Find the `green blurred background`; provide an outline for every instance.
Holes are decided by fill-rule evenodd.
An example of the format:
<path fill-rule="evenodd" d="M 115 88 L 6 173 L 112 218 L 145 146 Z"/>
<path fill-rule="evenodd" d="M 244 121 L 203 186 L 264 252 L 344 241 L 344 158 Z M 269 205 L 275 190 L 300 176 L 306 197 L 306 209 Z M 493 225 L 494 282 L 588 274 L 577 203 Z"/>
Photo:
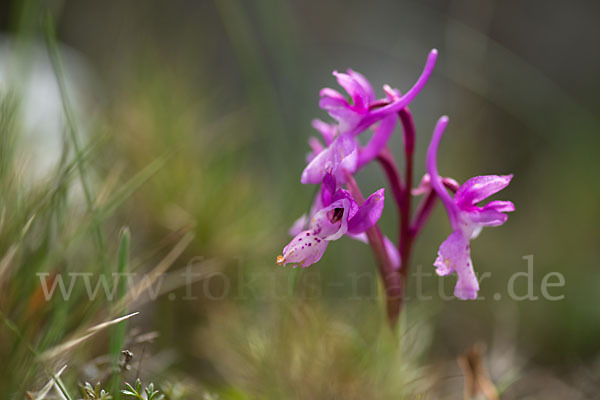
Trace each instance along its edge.
<path fill-rule="evenodd" d="M 49 12 L 54 20 L 68 84 L 72 81 L 82 145 L 93 144 L 86 162 L 91 189 L 98 197 L 128 187 L 129 179 L 159 159 L 161 167 L 121 201 L 115 212 L 100 222 L 110 263 L 115 259 L 121 226 L 131 227 L 131 264 L 140 271 L 150 270 L 188 232 L 194 237 L 170 268 L 184 268 L 195 256 L 214 261 L 233 288 L 222 300 L 207 298 L 226 289 L 218 278 L 193 285 L 197 300 L 184 302 L 185 288 L 174 289 L 176 302 L 164 295 L 142 306 L 128 308 L 142 313 L 127 322 L 128 342 L 137 363 L 123 378 L 175 382 L 182 391 L 205 390 L 226 398 L 382 398 L 423 391 L 437 398 L 459 398 L 463 378 L 454 360 L 475 342 L 487 343 L 487 361 L 493 381 L 505 384 L 508 398 L 596 398 L 600 383 L 600 271 L 598 267 L 600 228 L 599 137 L 600 5 L 594 1 L 281 1 L 273 0 L 157 1 L 82 0 L 59 2 L 6 2 L 0 7 L 2 38 L 2 89 L 19 97 L 18 83 L 47 58 L 42 23 Z M 449 295 L 456 278 L 425 278 L 422 292 L 434 299 L 419 302 L 412 284 L 402 323 L 406 345 L 400 351 L 385 333 L 382 306 L 364 279 L 356 290 L 347 277 L 357 273 L 376 279 L 371 249 L 346 238 L 331 245 L 321 262 L 301 274 L 297 296 L 287 293 L 291 270 L 277 267 L 274 260 L 288 240 L 287 229 L 309 206 L 315 189 L 299 184 L 313 118 L 328 118 L 318 107 L 318 90 L 336 85 L 330 71 L 351 68 L 366 74 L 379 93 L 385 82 L 404 91 L 415 81 L 431 48 L 439 49 L 439 62 L 426 88 L 411 105 L 417 128 L 416 181 L 424 172 L 424 152 L 438 116 L 448 114 L 451 121 L 440 150 L 439 171 L 462 182 L 473 175 L 514 173 L 515 178 L 499 198 L 513 200 L 517 209 L 502 228 L 486 230 L 472 245 L 476 271 L 492 273 L 482 284 L 483 301 L 443 301 L 438 296 L 439 281 Z M 76 198 L 65 195 L 63 219 L 51 217 L 24 251 L 44 258 L 53 247 L 54 260 L 13 271 L 0 296 L 0 307 L 42 351 L 62 342 L 105 305 L 71 302 L 61 320 L 43 307 L 33 317 L 26 312 L 36 291 L 36 271 L 96 270 L 91 234 L 72 248 L 63 249 L 60 238 L 83 212 Z M 43 140 L 54 141 L 60 155 L 65 127 L 48 140 L 45 128 L 9 139 L 4 128 L 3 143 L 15 142 L 14 159 L 1 161 L 26 179 L 16 198 L 41 196 L 52 180 L 27 176 L 36 159 L 53 147 Z M 37 361 L 15 350 L 10 332 L 0 330 L 0 354 L 10 361 L 0 366 L 9 397 L 44 384 L 43 371 L 22 374 Z M 533 293 L 541 297 L 540 286 L 546 273 L 561 272 L 566 285 L 549 291 L 565 297 L 561 301 L 510 301 L 506 286 L 513 273 L 527 270 L 527 255 L 534 255 Z M 64 356 L 67 380 L 79 382 L 103 376 L 95 360 L 108 352 L 108 338 L 99 336 Z M 430 274 L 438 245 L 450 231 L 443 210 L 438 206 L 416 245 L 412 267 Z M 386 184 L 376 164 L 359 173 L 357 179 L 366 194 Z M 14 233 L 2 231 L 4 252 L 28 217 L 26 210 L 12 213 L 10 201 L 3 199 L 8 218 L 14 220 Z M 396 215 L 390 196 L 380 226 L 395 239 Z M 135 344 L 135 334 L 157 332 L 152 343 Z M 401 139 L 398 133 L 391 140 L 391 149 L 401 159 Z M 19 107 L 36 115 L 37 103 L 21 102 Z M 51 82 L 34 95 L 50 98 Z M 525 279 L 517 279 L 516 293 L 527 292 Z M 22 62 L 8 73 L 7 61 L 20 57 Z M 13 132 L 26 132 L 24 122 Z"/>

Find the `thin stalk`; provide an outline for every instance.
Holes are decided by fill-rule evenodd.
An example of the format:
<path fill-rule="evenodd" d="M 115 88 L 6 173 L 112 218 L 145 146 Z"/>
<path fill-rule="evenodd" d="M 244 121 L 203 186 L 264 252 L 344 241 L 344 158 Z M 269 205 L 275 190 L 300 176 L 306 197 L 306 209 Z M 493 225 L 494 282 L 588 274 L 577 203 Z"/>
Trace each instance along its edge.
<path fill-rule="evenodd" d="M 377 157 L 377 161 L 379 162 L 387 177 L 398 208 L 400 208 L 402 203 L 403 199 L 404 188 L 402 183 L 402 179 L 400 175 L 395 161 L 393 156 L 386 146 L 379 154 Z"/>
<path fill-rule="evenodd" d="M 379 228 L 376 224 L 366 232 L 369 244 L 373 250 L 377 263 L 381 280 L 385 289 L 387 316 L 390 327 L 394 328 L 397 322 L 401 307 L 403 287 L 400 276 L 394 268 L 385 249 L 383 236 Z M 363 204 L 365 200 L 352 175 L 346 172 L 347 188 L 359 205 Z"/>
<path fill-rule="evenodd" d="M 110 345 L 110 357 L 113 365 L 112 388 L 113 395 L 115 400 L 119 400 L 121 396 L 119 390 L 120 365 L 119 364 L 121 351 L 125 341 L 126 331 L 126 322 L 111 327 L 109 339 Z M 117 272 L 119 277 L 117 291 L 117 302 L 121 301 L 127 295 L 127 288 L 126 283 L 123 279 L 128 269 L 129 252 L 130 242 L 130 230 L 125 226 L 121 231 L 120 236 L 120 245 L 118 253 Z M 124 311 L 127 312 L 127 306 Z"/>
<path fill-rule="evenodd" d="M 399 217 L 399 241 L 398 246 L 401 258 L 401 265 L 399 275 L 399 281 L 401 285 L 397 302 L 398 312 L 399 314 L 405 295 L 405 287 L 408 274 L 411 251 L 412 249 L 413 237 L 411 225 L 411 218 L 413 174 L 415 139 L 415 129 L 413 117 L 406 106 L 398 112 L 399 117 L 403 128 L 403 136 L 405 155 L 405 177 L 403 182 L 395 162 L 393 156 L 387 147 L 381 151 L 377 158 L 385 173 L 391 187 L 397 205 Z M 390 101 L 381 101 L 375 104 L 371 105 L 372 109 L 383 107 L 392 102 Z"/>
<path fill-rule="evenodd" d="M 408 276 L 410 257 L 412 248 L 411 221 L 411 210 L 413 178 L 414 151 L 415 143 L 415 128 L 412 116 L 408 108 L 404 108 L 398 112 L 402 124 L 405 154 L 405 170 L 404 189 L 402 195 L 402 201 L 400 205 L 400 223 L 399 248 L 401 259 L 401 265 L 400 272 L 402 284 L 406 286 L 406 281 Z M 402 286 L 402 295 L 400 299 L 400 308 L 404 300 L 405 286 Z"/>
<path fill-rule="evenodd" d="M 424 225 L 434 208 L 437 196 L 434 190 L 430 190 L 425 197 L 421 202 L 417 211 L 410 230 L 411 239 L 413 240 L 418 234 Z"/>

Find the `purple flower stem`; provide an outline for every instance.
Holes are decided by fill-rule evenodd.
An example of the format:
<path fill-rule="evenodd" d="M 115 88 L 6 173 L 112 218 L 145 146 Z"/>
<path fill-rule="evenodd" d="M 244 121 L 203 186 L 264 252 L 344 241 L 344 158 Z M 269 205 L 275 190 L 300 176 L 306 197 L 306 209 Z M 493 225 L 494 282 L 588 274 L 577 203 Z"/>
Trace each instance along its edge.
<path fill-rule="evenodd" d="M 414 235 L 412 234 L 411 221 L 411 204 L 412 196 L 411 191 L 412 187 L 415 139 L 415 129 L 413 117 L 407 107 L 401 109 L 398 113 L 403 129 L 403 137 L 405 153 L 405 178 L 403 183 L 394 159 L 391 153 L 387 147 L 382 150 L 377 158 L 387 177 L 396 201 L 399 213 L 399 248 L 401 259 L 399 278 L 400 287 L 399 296 L 395 305 L 398 309 L 399 314 L 404 298 L 405 286 L 408 275 L 410 256 Z M 423 219 L 425 220 L 428 214 L 425 214 Z M 433 203 L 434 198 L 429 202 Z"/>
<path fill-rule="evenodd" d="M 403 129 L 403 134 L 405 154 L 405 182 L 399 211 L 400 221 L 399 249 L 401 257 L 401 267 L 400 272 L 402 285 L 406 285 L 406 281 L 408 277 L 409 264 L 412 247 L 413 238 L 411 234 L 411 210 L 413 170 L 415 139 L 415 128 L 412 115 L 406 107 L 398 112 Z M 402 296 L 400 300 L 400 306 L 402 306 L 405 291 L 403 287 L 402 292 Z"/>
<path fill-rule="evenodd" d="M 388 322 L 393 329 L 395 327 L 400 311 L 404 288 L 399 275 L 394 269 L 385 248 L 383 236 L 379 228 L 376 224 L 366 231 L 368 240 L 376 259 L 378 265 L 380 277 L 382 281 L 386 295 L 386 305 Z M 350 173 L 345 172 L 347 182 L 346 185 L 348 190 L 360 206 L 365 200 L 353 177 Z"/>
<path fill-rule="evenodd" d="M 414 240 L 429 217 L 435 205 L 437 197 L 435 191 L 431 190 L 429 192 L 421 202 L 417 211 L 416 216 L 413 221 L 410 233 L 413 240 Z"/>
<path fill-rule="evenodd" d="M 401 177 L 398 171 L 396 163 L 393 156 L 387 147 L 387 146 L 378 154 L 377 159 L 385 173 L 388 180 L 397 205 L 398 209 L 400 209 L 402 202 L 404 190 Z"/>

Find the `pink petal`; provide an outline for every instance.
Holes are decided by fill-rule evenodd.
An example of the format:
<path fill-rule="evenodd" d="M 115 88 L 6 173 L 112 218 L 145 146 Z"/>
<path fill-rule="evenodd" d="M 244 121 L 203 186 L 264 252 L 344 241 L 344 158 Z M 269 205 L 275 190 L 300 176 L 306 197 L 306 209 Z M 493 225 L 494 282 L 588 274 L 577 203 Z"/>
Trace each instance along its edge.
<path fill-rule="evenodd" d="M 395 113 L 386 117 L 379 123 L 371 139 L 364 148 L 360 149 L 358 156 L 358 162 L 357 169 L 364 165 L 375 159 L 386 145 L 395 127 L 398 117 Z"/>
<path fill-rule="evenodd" d="M 386 84 L 382 87 L 387 97 L 391 100 L 395 100 L 401 97 L 402 96 L 401 92 L 397 89 L 393 88 L 390 85 Z"/>
<path fill-rule="evenodd" d="M 457 205 L 461 208 L 467 208 L 472 206 L 503 189 L 509 184 L 513 176 L 512 174 L 510 175 L 501 176 L 495 175 L 479 176 L 471 178 L 464 183 L 458 190 L 455 195 L 454 199 Z"/>
<path fill-rule="evenodd" d="M 335 201 L 346 199 L 349 201 L 349 206 L 348 219 L 349 219 L 353 218 L 356 213 L 357 213 L 359 208 L 356 202 L 350 192 L 344 189 L 337 189 L 332 200 Z"/>
<path fill-rule="evenodd" d="M 334 118 L 338 123 L 338 129 L 340 133 L 346 133 L 352 131 L 354 131 L 355 127 L 359 124 L 363 116 L 359 113 L 350 108 L 328 108 L 321 105 L 320 103 L 321 108 L 326 109 L 333 119 Z"/>
<path fill-rule="evenodd" d="M 350 199 L 341 199 L 336 201 L 335 201 L 330 205 L 318 211 L 312 218 L 310 222 L 310 229 L 316 237 L 331 241 L 341 238 L 348 230 L 348 224 L 349 216 L 352 206 Z"/>
<path fill-rule="evenodd" d="M 358 211 L 350 220 L 348 224 L 348 231 L 351 233 L 356 234 L 364 232 L 375 224 L 381 216 L 384 205 L 384 189 L 382 188 L 368 197 L 364 204 L 359 207 Z"/>
<path fill-rule="evenodd" d="M 345 89 L 352 99 L 354 104 L 353 105 L 356 109 L 361 110 L 365 110 L 368 108 L 369 98 L 368 94 L 363 86 L 355 79 L 351 75 L 334 71 L 333 74 L 336 78 L 339 84 Z"/>
<path fill-rule="evenodd" d="M 452 178 L 448 177 L 442 177 L 442 182 L 445 187 L 449 189 L 453 192 L 456 193 L 460 186 L 458 182 Z"/>
<path fill-rule="evenodd" d="M 319 131 L 323 137 L 325 141 L 326 145 L 330 145 L 332 142 L 336 134 L 336 126 L 333 124 L 328 124 L 323 121 L 315 118 L 312 122 L 312 127 Z"/>
<path fill-rule="evenodd" d="M 319 93 L 320 98 L 321 97 L 326 97 L 344 101 L 348 106 L 349 104 L 346 99 L 342 94 L 335 90 L 330 88 L 323 88 Z"/>
<path fill-rule="evenodd" d="M 323 207 L 329 206 L 333 201 L 333 197 L 336 190 L 336 180 L 332 173 L 326 173 L 323 179 L 321 189 L 321 203 Z"/>
<path fill-rule="evenodd" d="M 340 134 L 354 129 L 361 120 L 366 110 L 361 109 L 349 104 L 343 97 L 326 96 L 319 99 L 319 107 L 327 111 L 334 119 L 338 121 L 338 127 Z M 326 89 L 322 89 L 322 93 Z"/>
<path fill-rule="evenodd" d="M 306 160 L 309 164 L 324 148 L 320 141 L 316 138 L 312 136 L 308 138 L 308 143 L 311 148 L 311 150 L 307 155 Z"/>
<path fill-rule="evenodd" d="M 375 94 L 373 89 L 370 83 L 364 75 L 351 69 L 348 69 L 347 72 L 363 89 L 366 95 L 366 99 L 367 103 L 369 103 L 375 100 Z"/>
<path fill-rule="evenodd" d="M 429 174 L 425 173 L 427 174 L 424 174 L 418 186 L 419 187 L 413 188 L 410 193 L 414 196 L 418 196 L 429 193 L 431 189 L 431 180 Z"/>
<path fill-rule="evenodd" d="M 477 208 L 472 210 L 467 213 L 469 220 L 475 225 L 479 227 L 488 226 L 488 227 L 499 226 L 505 223 L 508 218 L 509 217 L 505 214 L 492 209 L 487 209 Z"/>
<path fill-rule="evenodd" d="M 316 155 L 317 155 L 322 151 L 324 150 L 324 147 L 318 139 L 313 136 L 310 136 L 308 140 L 309 145 L 314 153 Z"/>
<path fill-rule="evenodd" d="M 499 212 L 511 212 L 515 211 L 515 207 L 513 203 L 510 201 L 505 201 L 495 200 L 497 201 L 492 201 L 487 204 L 482 208 L 485 209 L 493 209 Z"/>
<path fill-rule="evenodd" d="M 350 107 L 349 103 L 343 98 L 331 97 L 321 97 L 319 101 L 319 107 L 328 111 L 340 109 L 346 110 Z"/>
<path fill-rule="evenodd" d="M 508 217 L 504 212 L 509 212 L 514 211 L 515 208 L 513 203 L 509 201 L 493 201 L 482 207 L 472 206 L 467 210 L 462 211 L 461 213 L 466 216 L 473 231 L 471 238 L 476 237 L 482 227 L 487 226 L 499 226 L 505 223 Z"/>
<path fill-rule="evenodd" d="M 352 174 L 357 171 L 358 156 L 358 152 L 355 140 L 349 138 L 347 144 L 342 148 L 341 146 L 338 150 L 338 154 L 340 159 L 339 165 L 334 170 L 334 175 L 339 183 L 345 183 L 346 179 L 345 172 Z"/>
<path fill-rule="evenodd" d="M 359 241 L 365 244 L 368 244 L 368 238 L 366 234 L 367 233 L 361 233 L 357 234 L 347 233 L 346 235 L 352 239 Z"/>
<path fill-rule="evenodd" d="M 425 173 L 418 187 L 411 190 L 411 194 L 414 196 L 422 195 L 428 193 L 431 189 L 431 180 L 429 174 Z M 460 186 L 457 181 L 452 178 L 446 177 L 441 177 L 441 179 L 443 186 L 449 189 L 453 192 L 456 192 Z"/>
<path fill-rule="evenodd" d="M 329 146 L 317 155 L 308 165 L 304 170 L 301 177 L 301 182 L 304 184 L 310 183 L 317 184 L 321 183 L 326 173 L 333 173 L 338 182 L 342 183 L 345 182 L 344 170 L 353 173 L 356 171 L 357 157 L 356 143 L 354 139 L 345 135 L 341 135 Z"/>

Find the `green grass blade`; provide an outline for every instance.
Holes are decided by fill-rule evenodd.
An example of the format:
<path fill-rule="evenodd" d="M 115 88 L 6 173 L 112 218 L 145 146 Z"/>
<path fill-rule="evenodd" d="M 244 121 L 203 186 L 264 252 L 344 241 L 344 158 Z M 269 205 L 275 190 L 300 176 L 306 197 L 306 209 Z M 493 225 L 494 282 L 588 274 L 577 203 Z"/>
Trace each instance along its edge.
<path fill-rule="evenodd" d="M 113 365 L 112 391 L 115 400 L 120 398 L 119 386 L 120 370 L 119 362 L 121 349 L 123 348 L 126 332 L 126 322 L 112 326 L 110 333 L 110 358 Z M 128 265 L 130 241 L 130 231 L 128 227 L 124 227 L 121 231 L 120 236 L 120 245 L 118 253 L 117 268 L 117 272 L 119 275 L 117 291 L 117 296 L 115 300 L 117 305 L 125 296 L 127 292 L 126 279 L 124 279 L 125 274 L 128 270 Z M 127 312 L 127 308 L 123 311 Z"/>

